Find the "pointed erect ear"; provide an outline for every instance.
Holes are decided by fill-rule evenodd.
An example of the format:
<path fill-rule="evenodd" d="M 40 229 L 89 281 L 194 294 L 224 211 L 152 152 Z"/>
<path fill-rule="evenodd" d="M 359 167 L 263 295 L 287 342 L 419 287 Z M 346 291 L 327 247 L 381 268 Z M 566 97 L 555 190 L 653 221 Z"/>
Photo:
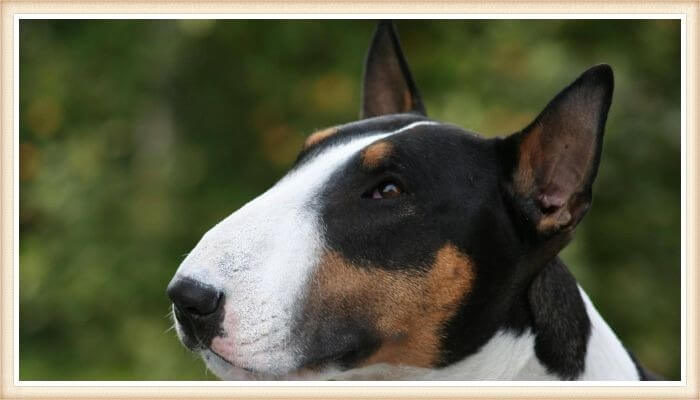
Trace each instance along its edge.
<path fill-rule="evenodd" d="M 591 188 L 596 175 L 602 147 L 604 127 L 611 102 L 613 89 L 613 73 L 609 65 L 598 65 L 587 70 L 575 81 L 556 96 L 526 129 L 506 139 L 513 144 L 515 158 L 512 180 L 512 188 L 520 209 L 539 233 L 554 233 L 573 230 L 590 206 L 592 194 Z"/>
<path fill-rule="evenodd" d="M 393 25 L 390 21 L 380 21 L 377 26 L 366 59 L 362 95 L 363 100 L 361 114 L 361 118 L 366 118 L 389 114 L 411 112 L 426 115 L 419 93 L 414 83 L 400 47 L 399 40 Z"/>

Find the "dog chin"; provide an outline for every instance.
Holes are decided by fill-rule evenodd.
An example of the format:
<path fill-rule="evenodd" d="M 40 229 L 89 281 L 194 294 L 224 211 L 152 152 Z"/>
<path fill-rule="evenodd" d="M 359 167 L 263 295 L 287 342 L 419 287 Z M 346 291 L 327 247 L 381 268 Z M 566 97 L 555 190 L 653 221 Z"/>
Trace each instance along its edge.
<path fill-rule="evenodd" d="M 273 380 L 274 378 L 270 376 L 235 366 L 214 352 L 208 349 L 204 350 L 200 350 L 199 352 L 207 367 L 211 371 L 219 378 L 222 380 L 230 380 L 234 381 L 245 380 Z"/>
<path fill-rule="evenodd" d="M 421 368 L 383 364 L 376 364 L 355 369 L 343 370 L 330 365 L 320 370 L 316 369 L 302 368 L 282 375 L 278 375 L 253 371 L 235 366 L 224 359 L 211 350 L 204 350 L 200 353 L 208 368 L 218 377 L 222 380 L 239 381 L 245 380 L 262 381 L 278 381 L 282 380 L 297 381 L 346 381 L 419 380 L 429 371 Z"/>
<path fill-rule="evenodd" d="M 235 381 L 249 380 L 256 381 L 278 381 L 282 380 L 297 381 L 319 381 L 341 379 L 353 378 L 358 379 L 358 375 L 354 374 L 348 375 L 349 371 L 344 371 L 338 368 L 331 366 L 327 366 L 321 370 L 308 368 L 297 369 L 284 374 L 277 374 L 254 371 L 236 366 L 209 349 L 198 351 L 209 370 L 222 380 Z"/>
<path fill-rule="evenodd" d="M 321 368 L 302 368 L 282 373 L 255 371 L 237 366 L 215 352 L 208 348 L 204 349 L 199 346 L 182 331 L 178 323 L 175 324 L 178 338 L 189 350 L 199 354 L 209 370 L 222 380 L 229 381 L 279 381 L 283 380 L 298 381 L 356 380 L 400 380 L 405 373 L 405 368 L 381 364 L 355 369 L 345 370 L 332 365 L 326 365 Z"/>
<path fill-rule="evenodd" d="M 218 354 L 210 349 L 199 350 L 199 352 L 207 367 L 218 377 L 223 380 L 239 381 L 242 380 L 263 381 L 286 380 L 316 380 L 318 375 L 304 369 L 283 374 L 270 372 L 256 371 L 234 365 Z"/>

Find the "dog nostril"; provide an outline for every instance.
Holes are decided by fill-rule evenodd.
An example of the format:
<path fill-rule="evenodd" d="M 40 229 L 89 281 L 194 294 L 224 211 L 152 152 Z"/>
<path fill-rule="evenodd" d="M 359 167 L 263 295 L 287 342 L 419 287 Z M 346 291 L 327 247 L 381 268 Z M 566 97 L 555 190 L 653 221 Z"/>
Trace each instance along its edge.
<path fill-rule="evenodd" d="M 171 282 L 168 286 L 167 293 L 172 302 L 182 311 L 192 315 L 201 316 L 212 314 L 218 309 L 222 302 L 223 294 L 214 287 L 189 278 L 181 278 Z"/>

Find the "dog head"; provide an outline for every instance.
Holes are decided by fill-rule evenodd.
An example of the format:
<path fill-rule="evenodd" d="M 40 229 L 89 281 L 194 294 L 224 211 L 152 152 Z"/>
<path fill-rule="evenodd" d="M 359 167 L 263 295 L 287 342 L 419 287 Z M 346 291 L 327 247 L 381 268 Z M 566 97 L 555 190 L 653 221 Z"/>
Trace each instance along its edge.
<path fill-rule="evenodd" d="M 612 70 L 604 64 L 588 70 L 555 97 L 528 127 L 508 137 L 487 139 L 452 125 L 429 120 L 390 23 L 379 23 L 366 60 L 361 120 L 311 134 L 291 170 L 273 187 L 212 227 L 183 261 L 167 290 L 172 300 L 178 335 L 187 347 L 200 353 L 210 369 L 223 379 L 272 379 L 319 377 L 322 373 L 378 365 L 432 368 L 448 365 L 475 352 L 511 317 L 514 302 L 542 266 L 562 249 L 591 204 L 591 190 L 600 158 L 603 130 L 612 94 Z"/>

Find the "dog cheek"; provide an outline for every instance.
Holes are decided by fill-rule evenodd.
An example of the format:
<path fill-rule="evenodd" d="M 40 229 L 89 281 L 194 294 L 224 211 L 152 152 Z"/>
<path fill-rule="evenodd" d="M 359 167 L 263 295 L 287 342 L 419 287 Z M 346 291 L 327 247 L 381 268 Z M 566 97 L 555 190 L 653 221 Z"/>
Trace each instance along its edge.
<path fill-rule="evenodd" d="M 360 366 L 382 363 L 423 367 L 431 367 L 437 364 L 440 352 L 440 332 L 445 322 L 455 314 L 462 298 L 470 291 L 474 276 L 474 271 L 470 259 L 449 243 L 437 252 L 432 266 L 428 271 L 406 270 L 389 270 L 371 266 L 358 266 L 346 260 L 338 252 L 330 252 L 325 255 L 313 280 L 309 305 L 317 314 L 341 316 L 350 320 L 369 320 L 381 344 L 377 350 L 364 360 L 360 362 Z"/>
<path fill-rule="evenodd" d="M 384 344 L 365 364 L 383 363 L 432 368 L 439 361 L 442 326 L 456 313 L 461 301 L 471 289 L 474 273 L 471 261 L 455 247 L 451 245 L 446 245 L 437 252 L 434 263 L 426 275 L 422 277 L 411 277 L 390 287 L 388 302 L 390 305 L 381 308 L 388 311 L 383 314 L 383 323 L 378 326 L 385 337 Z"/>

